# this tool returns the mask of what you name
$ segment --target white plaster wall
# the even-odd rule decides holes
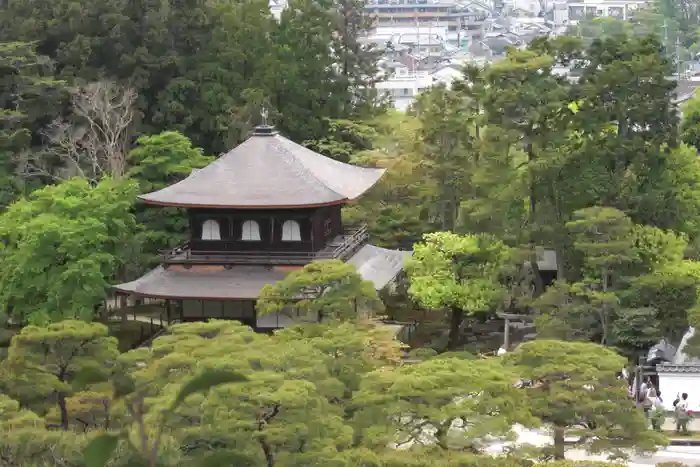
[[[659,381],[659,388],[663,402],[664,407],[668,410],[673,410],[673,402],[677,394],[688,393],[689,409],[695,412],[700,412],[700,373],[665,373],[658,371]]]

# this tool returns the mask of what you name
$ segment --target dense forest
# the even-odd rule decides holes
[[[394,112],[373,90],[380,52],[361,42],[369,23],[359,0],[291,0],[278,21],[271,16],[267,0],[105,0],[6,0],[0,8],[0,342],[0,467],[182,466],[526,466],[537,460],[564,467],[564,438],[576,432],[581,448],[623,457],[632,450],[652,451],[667,439],[650,429],[616,374],[663,338],[676,343],[691,325],[700,326],[700,159],[700,99],[676,106],[673,62],[661,36],[625,26],[583,37],[540,38],[483,69],[468,65],[453,86],[436,86],[421,94],[408,113]],[[186,215],[176,208],[147,209],[135,197],[179,181],[247,138],[264,108],[283,135],[339,161],[388,169],[378,186],[343,212],[345,223],[367,223],[373,244],[415,251],[406,268],[406,280],[391,299],[417,309],[444,328],[444,340],[411,350],[384,329],[356,315],[357,302],[381,315],[388,306],[351,266],[333,261],[313,264],[264,289],[257,306],[261,312],[278,310],[281,298],[298,296],[303,287],[333,285],[332,292],[303,301],[306,311],[323,310],[329,321],[261,335],[235,322],[176,324],[145,347],[126,349],[109,326],[104,301],[112,284],[135,278],[157,263],[157,252],[186,238]],[[472,319],[484,321],[505,310],[534,320],[538,337],[499,357],[476,355],[464,346]],[[552,448],[518,449],[497,458],[483,454],[490,444],[512,438],[513,425],[552,427]],[[538,269],[542,249],[556,252],[556,273],[548,280]],[[688,32],[696,20],[678,14]],[[524,390],[515,383],[526,380],[538,383]],[[571,77],[557,74],[560,67],[571,68]]]

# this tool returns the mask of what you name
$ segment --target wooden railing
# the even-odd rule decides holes
[[[237,264],[304,265],[316,260],[329,259],[336,259],[345,260],[352,256],[367,240],[369,236],[367,226],[363,225],[357,228],[347,229],[343,235],[343,241],[332,249],[326,246],[317,252],[258,251],[192,251],[188,242],[168,251],[162,252],[163,261],[165,265],[178,264],[214,264],[233,265]]]

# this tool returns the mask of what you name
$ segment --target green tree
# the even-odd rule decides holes
[[[354,266],[338,260],[324,260],[313,262],[296,271],[291,272],[283,280],[264,286],[257,301],[257,309],[259,313],[281,312],[290,307],[311,317],[316,317],[320,320],[327,319],[356,319],[381,309],[382,305],[372,282],[363,279]]]
[[[612,324],[611,329],[614,345],[626,352],[631,361],[638,361],[637,357],[644,354],[644,352],[659,342],[664,335],[658,320],[658,311],[654,308],[639,308],[626,309],[624,308],[618,310],[616,318]]]
[[[147,92],[155,97],[150,112],[150,122],[155,131],[178,130],[187,136],[207,154],[218,154],[227,151],[247,137],[252,126],[257,125],[261,106],[269,103],[271,80],[279,73],[286,73],[285,69],[276,67],[274,38],[278,26],[270,12],[268,3],[264,0],[254,0],[242,2],[209,2],[197,0],[156,8],[151,14],[156,18],[164,11],[170,12],[163,25],[167,28],[167,34],[149,47],[153,55],[163,48],[174,56],[147,83]],[[179,71],[174,74],[166,75],[174,66]],[[162,91],[157,92],[159,83],[166,83]],[[312,90],[318,83],[310,83]]]
[[[164,132],[153,136],[143,136],[137,140],[137,145],[129,154],[130,169],[129,176],[138,182],[140,193],[148,193],[178,182],[189,176],[192,171],[204,167],[215,160],[203,155],[202,149],[193,147],[190,140],[178,132]],[[186,211],[178,208],[162,207],[153,208],[140,204],[135,207],[137,221],[144,227],[139,236],[139,242],[143,252],[147,257],[142,259],[144,265],[149,266],[156,262],[158,251],[176,246],[184,241],[188,226]]]
[[[141,349],[124,354],[120,359],[120,365],[133,381],[138,392],[150,402],[144,419],[147,427],[157,426],[162,410],[171,406],[178,393],[193,375],[208,370],[226,370],[243,375],[247,381],[215,387],[209,394],[195,394],[189,397],[167,421],[161,446],[161,459],[171,456],[181,459],[182,465],[193,465],[218,451],[238,453],[251,459],[247,465],[284,466],[343,465],[353,446],[353,426],[348,419],[352,412],[351,396],[358,384],[357,378],[378,367],[395,365],[381,356],[376,348],[387,349],[388,339],[368,333],[368,329],[350,323],[321,325],[289,329],[272,336],[256,333],[236,322],[215,320],[205,323],[178,324],[171,327],[168,334],[156,339],[151,350]]]
[[[659,269],[678,263],[683,260],[688,244],[687,238],[684,234],[645,225],[635,225],[632,231],[636,260],[641,271],[648,272]]]
[[[136,193],[136,183],[106,179],[93,187],[84,180],[76,178],[57,185],[42,188],[10,206],[0,219],[0,236],[6,245],[0,252],[2,259],[0,266],[0,309],[10,309],[10,316],[15,322],[39,324],[70,318],[92,319],[101,302],[105,297],[110,281],[116,277],[120,267],[130,260],[136,228],[136,223],[131,209]]]
[[[681,263],[675,263],[652,273],[634,278],[627,289],[620,293],[622,303],[626,306],[634,308],[649,308],[657,310],[653,321],[648,321],[647,325],[654,325],[658,327],[658,334],[671,342],[679,342],[688,327],[689,312],[695,308],[698,299],[696,290],[698,278],[688,274],[683,268]]]
[[[0,208],[8,205],[23,191],[25,170],[22,161],[27,159],[26,152],[36,150],[41,140],[41,131],[61,110],[61,105],[65,95],[65,86],[63,82],[53,79],[53,65],[47,58],[37,54],[33,44],[18,42],[0,42],[0,109],[0,181],[2,185],[0,192]]]
[[[683,104],[682,110],[681,135],[682,141],[689,146],[695,148],[696,150],[700,150],[700,100],[696,94],[690,100]]]
[[[367,375],[354,401],[362,407],[357,416],[357,421],[363,428],[363,441],[378,449],[388,444],[401,448],[425,444],[435,444],[444,450],[463,450],[478,452],[495,439],[508,437],[514,423],[530,424],[534,422],[523,402],[526,395],[514,386],[517,375],[503,368],[497,359],[468,360],[451,357],[432,359],[418,364],[403,366],[393,371],[378,371]]]
[[[87,323],[80,321],[67,320],[44,327],[28,326],[13,338],[8,355],[7,363],[11,377],[10,392],[14,394],[21,400],[27,400],[35,404],[47,397],[50,404],[56,404],[60,413],[60,429],[69,430],[70,416],[67,406],[67,397],[76,391],[81,389],[98,375],[103,378],[107,375],[119,354],[116,339],[109,336],[108,330],[104,325],[97,323]]]
[[[477,212],[469,215],[481,224],[485,222],[491,232],[497,235],[503,232],[511,236],[509,240],[530,252],[529,264],[534,273],[535,295],[543,293],[543,284],[540,279],[535,248],[548,247],[557,251],[559,279],[565,279],[564,263],[565,251],[568,247],[564,225],[577,204],[585,203],[588,197],[580,187],[588,183],[586,171],[573,166],[571,146],[575,145],[575,133],[572,135],[573,113],[569,106],[574,97],[573,85],[553,70],[556,65],[570,66],[573,58],[582,54],[578,41],[567,38],[553,40],[540,39],[529,45],[527,50],[511,50],[504,59],[484,70],[483,117],[485,125],[483,148],[474,180],[476,199],[466,204],[474,206]]]
[[[406,268],[410,281],[409,294],[424,307],[435,310],[440,309],[448,309],[452,315],[449,330],[448,349],[455,350],[460,343],[461,327],[466,316],[488,312],[496,308],[505,295],[505,289],[500,281],[502,275],[512,258],[512,251],[502,242],[486,236],[466,235],[459,235],[447,232],[440,232],[425,235],[422,242],[414,245],[414,253]]]
[[[638,38],[619,37],[595,40],[588,49],[577,89],[579,97],[576,124],[586,138],[580,149],[582,157],[595,162],[591,166],[597,175],[598,185],[597,204],[613,207],[630,213],[634,222],[673,229],[672,225],[658,225],[652,220],[657,212],[644,207],[643,202],[661,172],[668,149],[677,146],[677,111],[671,102],[674,84],[666,78],[671,74],[670,62],[662,53],[662,46],[655,36]]]
[[[84,437],[75,433],[67,433],[60,431],[51,431],[44,428],[45,421],[35,413],[21,407],[19,403],[4,394],[0,394],[0,464],[4,467],[31,467],[39,465],[53,466],[62,465],[71,466],[80,465],[81,457],[79,451],[85,441]]]
[[[612,317],[619,303],[618,298],[613,289],[625,266],[635,260],[632,239],[632,221],[625,215],[616,209],[601,207],[593,207],[575,211],[573,219],[566,224],[574,238],[574,247],[584,255],[584,273],[583,280],[573,285],[573,291],[588,301],[593,311],[597,312],[601,344],[607,344],[609,337]]]
[[[641,452],[652,451],[665,442],[663,437],[649,430],[644,415],[629,398],[624,383],[616,379],[616,373],[626,365],[626,360],[609,349],[590,343],[549,340],[537,340],[522,344],[504,357],[506,365],[511,365],[524,377],[536,383],[532,388],[524,389],[528,395],[527,406],[544,422],[552,425],[554,432],[553,455],[555,459],[564,459],[565,437],[571,435],[579,437],[578,445],[593,453],[609,453],[614,456],[624,456],[624,448],[633,448]]]
[[[275,51],[279,69],[285,72],[276,74],[272,79],[270,100],[273,107],[283,118],[278,122],[281,129],[295,141],[320,140],[325,136],[327,123],[342,116],[340,112],[341,105],[347,105],[346,95],[334,93],[334,85],[337,74],[330,45],[333,41],[333,31],[336,24],[331,1],[292,0],[282,12],[278,28],[274,34]]]
[[[333,325],[317,324],[312,324],[287,328],[278,332],[276,336],[279,345],[285,346],[284,342],[303,340],[310,344],[325,355],[324,361],[328,368],[330,374],[342,382],[345,387],[343,398],[336,401],[347,403],[348,416],[352,414],[354,404],[349,404],[354,393],[358,390],[362,380],[367,373],[379,369],[389,369],[400,365],[403,355],[401,351],[404,345],[397,341],[391,329],[387,329],[372,323],[342,323]]]
[[[327,123],[328,127],[327,134],[322,137],[318,140],[312,140],[304,141],[304,146],[310,149],[326,156],[345,163],[350,162],[354,155],[360,151],[371,150],[373,141],[377,137],[373,127],[363,122],[341,119],[337,120],[329,120]]]
[[[662,338],[677,343],[687,330],[689,313],[695,308],[697,297],[696,288],[697,280],[684,265],[683,256],[687,244],[684,235],[648,226],[632,225],[628,217],[615,209],[595,207],[577,211],[570,223],[575,247],[582,257],[583,266],[580,279],[570,283],[558,281],[531,304],[539,313],[535,323],[540,337],[574,340],[592,340],[616,347],[633,360]]]
[[[678,147],[664,153],[659,165],[655,168],[651,165],[647,170],[646,183],[641,184],[643,193],[637,198],[639,202],[630,213],[632,218],[637,222],[650,225],[664,229],[670,229],[688,235],[692,243],[697,241],[697,234],[700,223],[700,190],[694,182],[700,174],[700,161],[694,148],[683,144]]]
[[[344,220],[351,223],[366,223],[373,243],[383,247],[409,249],[413,243],[420,241],[423,234],[437,230],[439,226],[437,211],[434,207],[435,193],[434,184],[424,176],[420,169],[421,157],[418,148],[417,134],[421,124],[416,117],[396,112],[389,112],[372,120],[370,124],[374,126],[376,133],[372,144],[373,148],[356,154],[351,158],[351,162],[359,165],[386,168],[386,173],[375,187],[359,199],[357,203],[346,206],[343,211]]]
[[[420,168],[435,188],[436,198],[433,202],[440,224],[441,230],[454,231],[456,226],[460,203],[464,196],[471,162],[470,158],[476,145],[473,134],[475,129],[470,127],[469,117],[463,112],[461,95],[443,85],[433,87],[421,94],[413,106],[413,111],[420,123],[418,149],[421,156]]]
[[[378,64],[383,52],[377,45],[363,40],[373,29],[374,18],[365,9],[366,3],[362,0],[341,0],[335,4],[335,30],[333,46],[336,62],[341,66],[336,81],[339,95],[348,96],[348,100],[343,105],[341,109],[343,115],[351,115],[370,116],[376,113],[378,103],[376,90],[374,86],[379,80],[380,70]]]

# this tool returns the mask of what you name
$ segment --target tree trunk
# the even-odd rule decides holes
[[[437,446],[444,450],[448,450],[449,448],[447,442],[447,433],[446,429],[441,425],[435,432],[435,437]],[[451,425],[448,425],[448,429],[449,427]]]
[[[557,280],[562,281],[566,281],[566,274],[564,256],[564,248],[557,248],[555,251],[556,258],[557,272]]]
[[[259,442],[264,454],[266,461],[266,467],[274,467],[275,461],[274,463],[274,458],[272,450],[266,440],[264,436],[259,437]]]
[[[534,216],[536,212],[536,207],[537,203],[536,196],[536,182],[530,173],[529,190],[529,219],[531,229],[534,222]],[[531,164],[535,163],[536,157],[534,151],[533,143],[530,140],[526,145],[526,152],[528,159],[528,163]],[[527,136],[529,140],[529,131]]]
[[[449,334],[448,341],[448,350],[455,350],[459,346],[460,342],[460,327],[464,318],[464,312],[461,308],[453,307],[451,311],[451,321]]]
[[[533,299],[539,297],[544,291],[544,285],[537,261],[537,257],[536,253],[533,248],[531,255],[530,263],[533,275],[533,279],[535,288]]]
[[[57,402],[59,407],[60,415],[60,420],[61,428],[65,431],[69,431],[69,417],[67,409],[66,400],[66,393],[62,392],[58,392],[57,397],[58,401]]]
[[[599,314],[602,330],[601,342],[599,343],[606,346],[608,338],[608,326],[607,311],[607,307],[606,303],[601,303]],[[603,293],[607,293],[608,287],[608,279],[609,273],[607,268],[603,268],[602,275],[602,287]]]
[[[554,460],[565,460],[565,427],[555,426],[554,429]]]

